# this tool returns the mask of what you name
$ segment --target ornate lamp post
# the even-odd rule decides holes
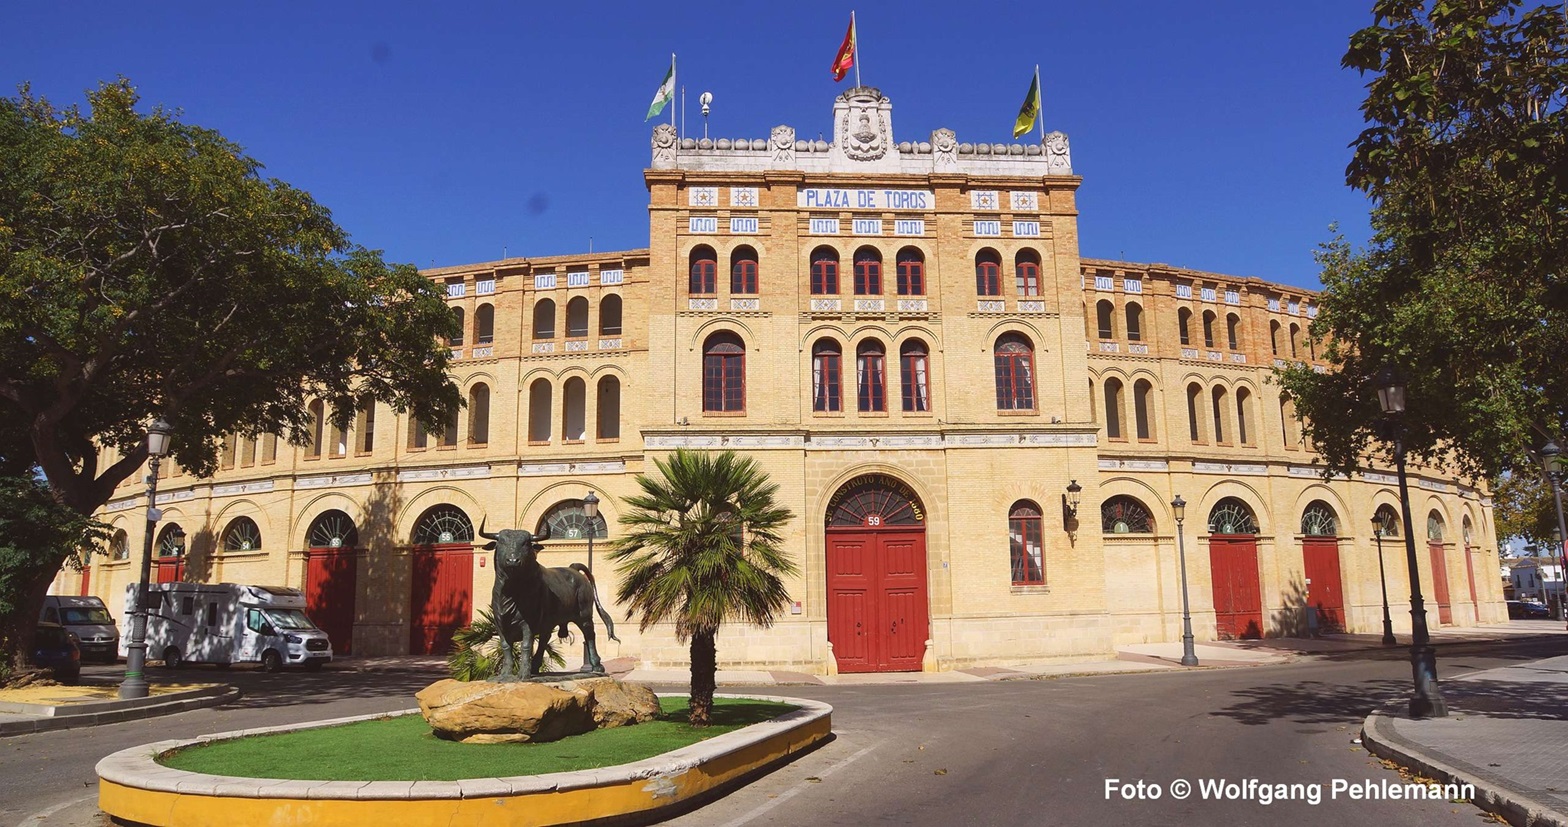
[[[1554,440],[1549,440],[1540,452],[1545,468],[1546,475],[1551,485],[1557,515],[1558,529],[1555,537],[1556,545],[1555,555],[1562,566],[1563,577],[1568,578],[1568,548],[1564,544],[1564,539],[1568,537],[1568,524],[1565,524],[1562,490],[1564,479],[1568,474],[1560,449]],[[1568,591],[1565,591],[1563,599],[1565,622],[1568,622]]]
[[[1383,523],[1375,512],[1372,518],[1373,532],[1376,541],[1379,566],[1380,584],[1382,600],[1383,628],[1382,645],[1397,645],[1392,628],[1387,592],[1385,569],[1381,544],[1383,533]]]
[[[598,506],[600,501],[591,489],[582,500],[582,509],[588,524],[588,560],[587,565],[591,576],[593,568],[593,549],[594,539],[597,532],[596,522],[598,515]]]
[[[127,644],[127,666],[125,676],[119,689],[119,697],[123,699],[146,698],[150,692],[145,678],[147,609],[152,550],[156,525],[161,518],[161,511],[155,506],[158,474],[161,458],[167,453],[172,430],[170,425],[160,417],[149,424],[147,436],[149,463],[147,481],[147,504],[145,533],[140,566],[139,585],[136,595],[130,640]]]
[[[1170,504],[1177,524],[1177,528],[1183,615],[1183,654],[1179,664],[1186,666],[1198,666],[1199,662],[1194,650],[1194,640],[1191,623],[1185,560],[1183,523],[1186,503],[1178,493]]]
[[[1437,676],[1435,650],[1430,644],[1425,608],[1419,580],[1419,572],[1409,497],[1402,423],[1400,419],[1405,410],[1406,387],[1403,379],[1393,367],[1385,365],[1377,374],[1376,381],[1379,404],[1392,426],[1388,432],[1393,439],[1411,591],[1412,641],[1411,650],[1414,690],[1408,709],[1413,718],[1447,717],[1446,703],[1441,695]]]

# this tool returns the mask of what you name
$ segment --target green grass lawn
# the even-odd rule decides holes
[[[754,700],[716,699],[710,728],[694,729],[687,724],[687,699],[664,697],[660,699],[662,714],[653,721],[631,726],[600,730],[542,744],[465,744],[436,738],[421,715],[414,714],[294,732],[248,737],[184,749],[158,759],[161,764],[181,770],[230,776],[303,780],[451,780],[528,775],[596,768],[638,761],[795,710],[790,704]]]

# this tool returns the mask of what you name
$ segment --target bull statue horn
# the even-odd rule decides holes
[[[542,541],[550,539],[550,529],[547,521],[543,526],[541,532],[534,536],[534,541]]]
[[[498,535],[493,533],[487,533],[484,528],[486,523],[487,517],[482,519],[478,534],[479,536],[485,539],[494,540],[498,540]]]

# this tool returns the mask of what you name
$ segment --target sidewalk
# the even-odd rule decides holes
[[[1449,714],[1444,718],[1415,720],[1408,717],[1406,698],[1368,716],[1361,735],[1368,750],[1440,783],[1472,783],[1476,789],[1475,805],[1501,816],[1517,827],[1568,826],[1568,703],[1568,655],[1521,665],[1487,670],[1440,683]]]

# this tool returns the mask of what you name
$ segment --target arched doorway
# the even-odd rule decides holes
[[[1256,639],[1262,637],[1262,611],[1256,537],[1258,526],[1252,510],[1239,499],[1228,497],[1219,501],[1211,512],[1208,522],[1212,586],[1216,616],[1216,634],[1221,639]]]
[[[305,590],[308,614],[329,637],[335,654],[347,655],[352,653],[352,638],[356,607],[356,550],[358,546],[357,527],[351,517],[341,510],[329,510],[316,517],[307,530]]]
[[[858,478],[844,485],[828,503],[826,518],[826,568],[828,635],[840,672],[891,672],[920,670],[929,632],[924,511],[914,492],[902,480],[879,474]]]
[[[155,582],[163,583],[183,581],[185,572],[185,545],[186,535],[178,524],[171,524],[165,526],[160,532],[155,544],[155,558],[156,571]]]
[[[1438,511],[1434,510],[1429,513],[1427,525],[1429,552],[1432,568],[1434,598],[1438,605],[1439,622],[1444,625],[1453,625],[1453,617],[1444,544],[1446,527],[1444,519]]]
[[[416,522],[412,536],[411,571],[412,588],[410,612],[410,654],[446,654],[452,646],[452,635],[470,622],[472,615],[473,541],[474,533],[471,521],[463,511],[455,506],[444,504],[429,508]]]
[[[1470,599],[1474,621],[1477,625],[1481,622],[1475,574],[1473,535],[1473,529],[1470,517],[1466,515],[1462,517],[1461,530],[1461,539],[1463,544],[1465,565],[1468,582]]]
[[[1344,604],[1338,544],[1338,519],[1332,508],[1320,499],[1309,504],[1303,512],[1301,522],[1303,569],[1306,582],[1306,601],[1308,608],[1316,610],[1318,631],[1336,633],[1344,631]]]

